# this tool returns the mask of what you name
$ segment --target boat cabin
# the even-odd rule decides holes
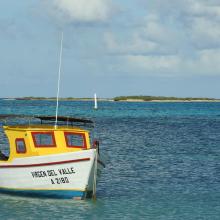
[[[30,125],[8,126],[3,126],[5,132],[7,136],[9,141],[10,153],[8,160],[9,162],[16,158],[20,158],[36,156],[41,156],[45,155],[65,153],[85,150],[90,149],[89,131],[76,127],[65,126],[61,126],[55,127],[51,125],[45,125]],[[0,159],[1,160],[5,159]]]

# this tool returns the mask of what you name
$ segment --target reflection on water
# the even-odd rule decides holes
[[[4,219],[45,219],[52,218],[59,219],[57,218],[66,219],[70,219],[75,216],[79,215],[82,212],[88,212],[94,208],[95,208],[96,204],[89,200],[85,201],[63,200],[47,199],[43,199],[20,197],[13,196],[1,195],[1,202],[0,206],[1,212],[1,218]],[[79,219],[81,218],[76,218]]]

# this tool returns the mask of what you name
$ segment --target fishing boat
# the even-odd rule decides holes
[[[57,92],[57,97],[56,112],[55,116],[37,116],[33,118],[41,123],[14,124],[2,126],[8,139],[10,154],[7,156],[0,152],[0,192],[23,195],[63,198],[71,198],[80,199],[96,197],[96,187],[97,177],[104,164],[101,160],[99,152],[99,142],[95,140],[92,145],[89,130],[81,126],[75,126],[81,124],[92,124],[92,121],[87,119],[81,119],[70,117],[58,116],[59,98],[61,71],[63,31],[61,37],[61,44],[59,60],[59,68]],[[5,120],[13,118],[28,118],[31,116],[17,115],[0,115],[0,119]]]
[[[83,199],[95,196],[96,190],[97,175],[104,166],[99,153],[99,142],[95,141],[91,143],[89,130],[76,125],[81,124],[85,125],[92,124],[92,120],[59,116],[55,118],[59,123],[54,126],[55,116],[37,116],[33,119],[41,121],[36,123],[4,125],[3,128],[9,142],[9,148],[10,152],[8,156],[0,152],[0,192],[23,195],[42,197],[65,198]],[[24,116],[6,115],[1,115],[0,119],[7,120],[8,118],[19,117],[24,118]]]

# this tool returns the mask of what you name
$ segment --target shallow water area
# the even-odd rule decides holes
[[[219,219],[220,213],[220,109],[220,103],[156,103],[98,102],[99,109],[95,111],[93,107],[93,102],[87,101],[62,101],[60,105],[59,115],[84,117],[94,119],[96,124],[95,135],[100,141],[100,149],[106,160],[106,168],[104,169],[97,187],[97,201],[90,200],[80,201],[51,199],[29,198],[0,194],[1,201],[0,205],[1,217],[3,219],[103,219],[211,219]],[[0,114],[55,115],[56,102],[49,101],[0,100]],[[7,145],[5,137],[0,133],[0,149],[7,154]]]

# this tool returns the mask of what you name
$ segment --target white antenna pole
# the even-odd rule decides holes
[[[58,79],[57,92],[57,96],[56,111],[56,115],[55,126],[55,130],[57,127],[57,120],[58,114],[59,102],[59,98],[60,84],[61,72],[62,58],[63,42],[63,33],[62,31],[61,38],[60,51],[59,64],[59,68]]]
[[[94,109],[98,109],[97,102],[97,97],[95,92],[94,97]]]

